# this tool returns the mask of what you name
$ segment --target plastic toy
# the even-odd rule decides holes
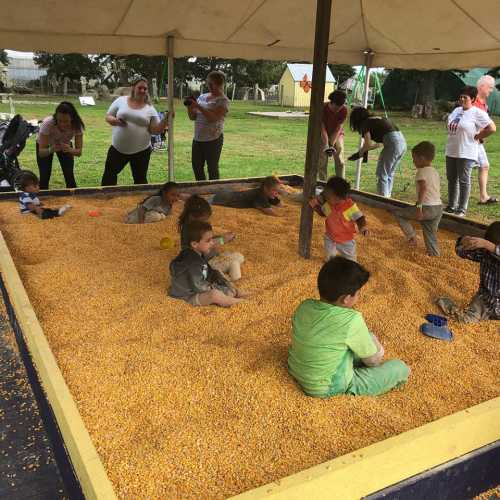
[[[160,240],[160,248],[166,250],[170,249],[174,247],[174,242],[172,238],[168,236],[166,236]]]
[[[91,210],[88,212],[88,216],[93,217],[98,217],[102,214],[101,213],[99,209],[93,209],[95,210]]]

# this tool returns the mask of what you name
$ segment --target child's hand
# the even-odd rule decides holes
[[[367,237],[370,233],[369,229],[365,227],[366,228],[361,229],[360,232],[363,236]]]
[[[420,221],[423,220],[423,210],[421,208],[416,210],[416,220]]]
[[[320,206],[319,199],[318,201],[317,197],[316,197],[309,199],[309,203],[310,207],[314,209],[315,208],[319,206]]]
[[[484,249],[491,252],[495,252],[496,248],[495,244],[489,241],[482,238],[466,236],[461,239],[461,246],[466,250]]]
[[[72,149],[71,144],[63,144],[62,143],[61,148],[64,153],[68,153],[71,152]]]
[[[226,233],[223,237],[224,243],[228,243],[234,240],[236,236],[233,232],[228,232],[230,233]]]

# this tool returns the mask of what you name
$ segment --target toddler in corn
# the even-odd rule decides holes
[[[231,242],[235,239],[235,234],[231,232],[213,236],[214,244],[207,258],[213,268],[229,276],[231,281],[236,281],[241,278],[241,265],[244,261],[244,257],[240,252],[221,251],[221,246]],[[178,229],[180,233],[181,249],[189,248],[189,244],[188,237],[190,224],[194,221],[200,221],[209,222],[212,213],[212,209],[209,203],[203,198],[197,195],[193,195],[186,200],[182,213],[178,220]]]
[[[38,196],[40,189],[38,177],[34,173],[26,171],[22,173],[18,181],[20,189],[19,200],[19,206],[21,214],[33,214],[37,216],[41,219],[49,219],[61,216],[72,207],[70,206],[72,205],[66,204],[57,209],[48,208],[41,202]]]
[[[182,249],[178,256],[170,263],[171,284],[167,293],[172,297],[184,300],[194,306],[218,305],[224,307],[229,307],[238,303],[242,300],[243,296],[221,273],[211,267],[208,258],[215,245],[211,225],[205,221],[197,220],[190,223],[186,230],[186,239],[188,246]]]
[[[356,242],[354,238],[357,230],[364,236],[368,235],[367,223],[365,217],[357,205],[348,195],[350,189],[350,185],[345,179],[335,176],[329,179],[322,193],[310,201],[310,205],[319,215],[326,217],[325,222],[324,248],[325,250],[325,261],[338,254],[353,261],[357,260]]]

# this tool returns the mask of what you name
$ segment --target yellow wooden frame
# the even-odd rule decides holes
[[[47,398],[52,409],[72,463],[86,499],[91,500],[115,500],[116,496],[106,472],[64,379],[31,304],[2,234],[0,232],[0,271],[18,322],[22,330],[25,341]]]
[[[329,499],[333,496],[344,500],[357,499],[385,488],[494,442],[500,440],[500,397],[459,412],[282,479],[273,483],[243,493],[233,498],[240,500],[255,500],[268,497],[279,500]],[[33,309],[2,234],[0,232],[0,270],[12,305],[43,388],[53,411],[77,476],[87,500],[109,500],[117,498],[103,465],[80,415]]]
[[[438,420],[311,468],[277,481],[231,498],[242,500],[255,500],[263,498],[271,498],[275,500],[316,500],[337,498],[344,500],[356,500],[462,456],[477,449],[500,440],[500,397],[445,417]]]

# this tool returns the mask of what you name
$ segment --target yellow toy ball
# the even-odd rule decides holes
[[[173,239],[168,236],[166,236],[160,240],[160,248],[165,250],[170,249],[174,247],[174,243]]]

